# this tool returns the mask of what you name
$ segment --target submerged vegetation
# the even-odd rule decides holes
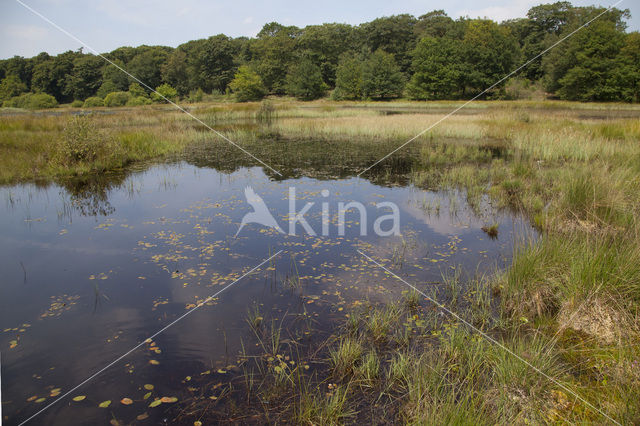
[[[229,382],[204,402],[199,397],[184,403],[179,418],[194,421],[225,419],[316,424],[401,422],[413,424],[588,423],[618,422],[631,425],[640,421],[640,327],[640,112],[634,105],[515,101],[477,103],[447,119],[388,160],[362,175],[389,184],[401,181],[432,190],[460,190],[472,206],[479,208],[487,197],[497,206],[521,211],[540,232],[542,237],[518,246],[508,269],[488,275],[464,276],[457,271],[428,287],[414,276],[410,282],[425,293],[407,291],[399,302],[353,304],[329,335],[307,347],[302,338],[313,332],[313,316],[274,319],[263,307],[252,305],[246,319],[261,355],[245,352],[236,372],[222,371]],[[0,119],[0,183],[58,180],[121,168],[132,162],[178,158],[228,170],[254,163],[186,115],[163,107],[151,106],[82,116],[14,113]],[[438,120],[459,104],[450,102],[339,103],[324,101],[305,103],[272,100],[262,103],[193,105],[189,111],[288,176],[304,169],[333,176],[353,175]],[[401,266],[412,244],[403,240],[393,251],[388,268]],[[294,258],[283,286],[294,293],[301,288]],[[491,220],[482,228],[490,238],[503,234]],[[422,209],[440,214],[440,202],[424,201]],[[439,308],[430,298],[457,313],[468,325]]]

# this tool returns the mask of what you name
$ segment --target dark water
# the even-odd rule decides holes
[[[351,176],[322,180],[301,176],[275,181],[259,168],[241,168],[229,173],[183,163],[156,165],[127,175],[107,176],[94,181],[40,188],[30,185],[0,188],[0,346],[2,353],[2,416],[5,425],[20,423],[171,322],[278,251],[283,251],[260,269],[236,282],[215,300],[198,309],[96,377],[34,419],[32,424],[104,424],[115,418],[136,424],[136,416],[148,414],[147,423],[174,422],[182,400],[206,390],[199,376],[220,384],[238,369],[239,352],[261,352],[246,321],[248,311],[257,309],[263,317],[299,319],[304,326],[296,338],[318,338],[329,333],[338,320],[359,303],[391,301],[400,297],[406,286],[366,261],[356,250],[367,253],[422,290],[437,284],[457,266],[470,275],[508,266],[516,238],[531,231],[525,221],[513,213],[494,210],[486,200],[474,214],[461,194],[453,192],[429,192],[410,186],[384,186]],[[287,230],[288,188],[296,187],[298,210],[307,202],[316,202],[305,217],[318,235],[322,230],[322,202],[329,207],[329,236],[310,236],[298,225],[295,237],[250,223],[234,238],[244,214],[251,211],[243,192],[248,185],[262,197],[282,228]],[[401,236],[379,237],[373,233],[373,221],[387,211],[374,205],[385,200],[399,206]],[[339,202],[360,201],[367,208],[367,235],[362,235],[358,214],[348,213],[344,237],[338,234],[337,215]],[[492,240],[479,228],[492,223],[500,224],[498,237]],[[178,402],[148,407],[155,397],[178,397]],[[155,386],[149,399],[144,384]],[[129,406],[119,402],[124,397],[134,400]],[[97,406],[108,399],[112,403],[105,409]],[[80,402],[72,401],[74,396],[87,396]]]

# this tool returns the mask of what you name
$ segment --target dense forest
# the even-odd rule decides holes
[[[467,99],[482,92],[498,80],[605,10],[598,7],[574,7],[568,1],[531,7],[526,17],[497,23],[489,19],[450,18],[440,9],[417,17],[407,14],[379,18],[357,26],[335,23],[298,28],[273,22],[265,25],[255,38],[232,38],[222,34],[185,43],[175,48],[159,46],[120,47],[104,56],[168,98],[197,101],[207,94],[232,94],[238,101],[257,100],[266,95],[290,95],[302,100],[309,100],[328,95],[337,100],[410,98],[418,100]],[[518,99],[536,92],[562,100],[640,102],[640,33],[625,31],[629,10],[612,9],[583,29],[522,69],[515,77],[483,94],[484,99]],[[31,58],[16,57],[0,61],[0,99],[6,107],[45,107],[63,103],[90,106],[138,105],[163,100],[157,94],[141,86],[116,67],[98,56],[83,53],[80,49],[53,56],[43,53]]]

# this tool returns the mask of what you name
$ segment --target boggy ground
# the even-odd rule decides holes
[[[321,424],[360,422],[451,423],[640,423],[640,361],[638,309],[640,300],[640,108],[631,105],[509,102],[474,103],[415,140],[398,159],[390,159],[369,172],[372,179],[405,179],[429,189],[455,188],[464,189],[472,206],[485,194],[501,205],[524,211],[543,236],[519,248],[509,269],[491,276],[450,277],[436,289],[413,282],[425,295],[408,290],[403,300],[391,304],[354,307],[345,323],[337,326],[331,336],[303,351],[284,334],[298,325],[270,320],[255,312],[247,318],[264,353],[260,358],[247,355],[241,374],[217,390],[215,399],[203,394],[182,405],[176,418],[186,422],[220,420],[247,422],[289,422]],[[252,162],[186,115],[161,107],[145,107],[128,110],[98,110],[88,118],[69,118],[68,112],[3,115],[0,120],[0,182],[47,181],[121,168],[133,162],[173,158],[216,146],[216,164],[233,168]],[[456,103],[303,103],[270,101],[260,104],[191,105],[194,114],[286,174],[297,173],[290,163],[319,164],[331,158],[330,174],[356,172],[443,117]],[[343,155],[344,144],[361,145],[362,158]],[[428,298],[460,316],[452,316]]]

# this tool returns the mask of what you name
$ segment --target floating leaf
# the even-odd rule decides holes
[[[145,399],[148,399],[150,396],[151,398],[152,392],[149,392],[145,394],[143,398],[143,399],[147,400]]]
[[[133,400],[125,397],[126,398],[121,399],[120,403],[121,402],[124,405],[131,405],[133,402]]]
[[[144,387],[146,390],[152,390],[154,389],[154,385],[150,384],[145,384]]]
[[[111,404],[111,400],[107,400],[102,402],[98,405],[100,408],[107,408]]]
[[[38,398],[37,395],[34,395],[32,396],[27,399],[27,402],[30,402],[36,400]]]
[[[202,422],[200,421],[195,421],[194,424],[194,426],[202,426]]]
[[[162,403],[173,403],[178,401],[178,398],[174,397],[162,397],[161,399]]]
[[[149,407],[155,407],[159,406],[162,402],[160,399],[157,399],[150,403]]]
[[[85,395],[80,395],[78,396],[77,396],[71,399],[74,401],[77,402],[83,401],[86,397]]]
[[[160,364],[159,361],[155,360],[153,360],[153,359],[148,362],[153,365],[158,365]]]
[[[41,403],[45,401],[47,399],[43,397],[41,398],[39,398],[34,401],[37,403]]]
[[[140,421],[140,420],[144,420],[148,418],[149,416],[146,412],[142,414],[141,414],[136,417],[136,419]]]
[[[225,374],[226,372],[226,371],[222,369],[218,369],[217,372],[221,374]]]

